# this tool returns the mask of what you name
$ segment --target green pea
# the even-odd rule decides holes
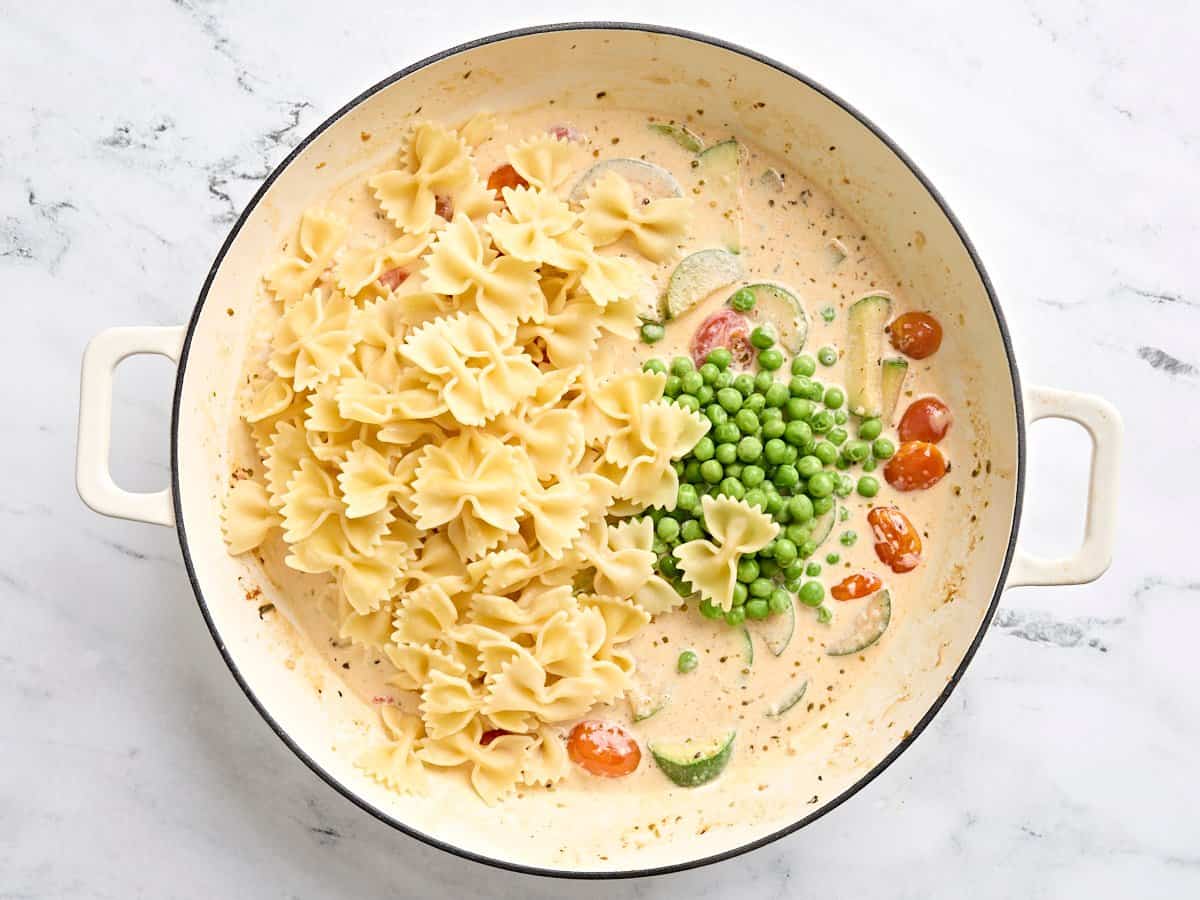
[[[826,562],[830,565],[835,565],[840,562],[840,555],[835,552],[830,552],[825,556]]]
[[[744,498],[745,492],[745,488],[738,479],[731,477],[725,477],[720,483],[719,487],[721,494],[736,500],[740,500]]]
[[[684,468],[684,464],[682,460],[673,460],[670,464],[673,471],[675,471],[678,476],[682,476]]]
[[[734,606],[728,611],[724,613],[724,617],[727,624],[734,627],[741,625],[745,620],[746,616],[744,606]]]
[[[824,589],[822,584],[818,581],[807,581],[802,586],[798,594],[798,599],[805,605],[811,607],[817,607],[823,602],[824,596]]]
[[[807,524],[799,523],[795,523],[787,526],[784,532],[785,537],[794,544],[798,546],[804,543],[811,535],[811,527]]]
[[[855,490],[855,480],[846,474],[839,474],[835,489],[835,494],[839,497],[847,497]]]
[[[708,435],[704,435],[696,444],[691,451],[691,455],[696,459],[702,462],[713,458],[715,450],[715,446],[713,440]]]
[[[749,601],[745,606],[747,620],[762,620],[768,618],[770,611],[768,600],[760,599],[756,599]]]
[[[737,445],[730,443],[721,443],[715,449],[715,460],[723,465],[727,465],[736,461],[737,457]]]
[[[699,659],[696,653],[689,649],[681,652],[678,657],[677,664],[677,670],[681,673],[689,673],[693,671],[698,667]]]
[[[828,497],[833,493],[835,485],[833,476],[823,471],[810,477],[807,483],[807,488],[808,494],[814,498],[819,498]]]
[[[798,397],[791,397],[785,405],[785,411],[787,419],[791,422],[808,423],[815,411],[815,405],[812,401]]]
[[[837,446],[839,446],[847,440],[848,436],[847,431],[839,426],[835,426],[828,431],[827,440]]]
[[[727,348],[715,348],[706,355],[706,362],[710,363],[716,366],[719,370],[723,371],[728,368],[732,361],[732,354]]]
[[[666,543],[656,538],[652,544],[652,551],[659,557],[669,552],[670,549]]]
[[[867,441],[860,439],[848,440],[842,451],[845,457],[852,462],[861,462],[870,456],[870,446]]]
[[[699,372],[693,370],[686,372],[680,376],[681,388],[684,393],[695,395],[704,385],[704,380]]]
[[[819,517],[824,515],[832,510],[835,502],[832,496],[813,498],[814,516]]]
[[[832,323],[836,316],[836,310],[832,305],[827,305],[820,310],[820,314],[826,323]]]
[[[734,377],[733,373],[723,369],[719,374],[713,384],[714,389],[719,389],[732,386]]]
[[[743,396],[739,391],[732,387],[718,389],[716,393],[716,401],[725,412],[729,414],[734,414],[741,408],[743,400]]]
[[[767,502],[764,511],[773,516],[777,516],[783,508],[784,498],[777,493],[768,492],[767,497]]]
[[[709,385],[702,385],[698,391],[694,395],[702,407],[706,406],[713,401],[715,394],[713,387]]]
[[[872,448],[874,456],[879,459],[887,459],[894,455],[895,451],[895,446],[889,439],[881,437],[877,439],[873,442]]]
[[[835,461],[835,465],[838,470],[848,470],[851,464],[849,460],[843,455],[839,455],[838,459]]]
[[[824,385],[816,381],[811,381],[801,396],[815,403],[822,400],[824,392]]]
[[[702,380],[705,385],[712,385],[720,373],[720,369],[715,364],[706,361],[697,370]]]
[[[839,425],[845,425],[849,419],[849,415],[845,409],[837,409],[834,414],[835,423]]]
[[[681,526],[680,536],[683,542],[689,542],[699,540],[703,537],[703,530],[699,522],[694,519],[690,519]]]
[[[795,357],[791,364],[791,371],[793,375],[804,376],[810,376],[814,374],[816,370],[816,362],[811,355],[802,354]]]
[[[741,438],[741,433],[736,424],[733,420],[729,420],[713,428],[712,435],[715,443],[718,444],[736,443]]]
[[[705,410],[705,415],[714,426],[723,424],[728,421],[728,412],[717,403],[711,403]]]
[[[656,358],[646,359],[641,369],[645,372],[660,374],[666,374],[667,370],[666,366],[661,359]]]
[[[683,476],[684,481],[694,485],[702,480],[700,469],[701,461],[696,459],[691,459],[685,464]]]
[[[698,495],[694,486],[687,483],[679,484],[676,503],[677,508],[687,510],[698,508],[700,504]]]
[[[742,438],[736,446],[736,450],[738,459],[745,463],[750,463],[754,462],[760,458],[762,454],[763,448],[762,442],[758,439],[752,436],[747,436]]]
[[[879,437],[882,432],[883,427],[882,422],[879,418],[868,418],[860,422],[858,429],[858,437],[865,441],[871,441]]]
[[[763,437],[767,439],[785,437],[787,426],[781,417],[771,417],[764,420],[762,426]],[[764,412],[771,412],[770,408]],[[802,423],[791,423],[794,424],[804,424]]]
[[[838,522],[844,522],[848,521],[850,517],[850,513],[848,509],[844,506],[839,507],[838,514]]]
[[[699,605],[699,610],[702,616],[710,620],[721,618],[725,615],[720,606],[707,599],[703,599]]]
[[[724,465],[724,472],[725,476],[740,480],[744,469],[743,464],[736,462]]]
[[[676,560],[670,553],[666,553],[658,558],[658,567],[660,574],[667,578],[672,578],[679,574]]]
[[[743,373],[736,376],[733,382],[733,386],[743,397],[747,397],[754,392],[754,377],[748,373]]]
[[[669,375],[666,380],[664,388],[664,394],[668,397],[674,398],[680,394],[682,387],[680,378],[675,375]]]
[[[857,490],[858,494],[866,498],[872,498],[877,495],[880,487],[879,482],[873,477],[869,475],[864,475],[859,478],[857,484]]]
[[[772,349],[763,350],[758,354],[757,361],[760,368],[769,371],[775,371],[782,367],[784,361],[784,357],[780,351]]]
[[[798,459],[800,454],[798,448],[792,445],[786,445],[784,463],[793,466]]]
[[[796,487],[800,481],[799,475],[795,467],[789,464],[783,464],[778,467],[774,474],[773,481],[778,487],[790,489]]]
[[[778,465],[783,463],[787,454],[787,446],[782,439],[775,438],[767,441],[764,446],[764,455],[767,462],[773,465]]]
[[[699,411],[700,405],[698,398],[690,394],[681,394],[675,398],[676,405],[694,413]]]
[[[784,436],[786,443],[798,449],[808,448],[813,442],[814,438],[813,431],[809,423],[797,420],[793,420],[786,425]]]
[[[703,480],[710,484],[715,484],[721,481],[724,476],[724,472],[722,464],[715,459],[711,459],[702,463],[700,469],[700,473]]]
[[[747,584],[749,584],[759,577],[760,568],[758,563],[753,556],[744,555],[738,560],[736,575],[737,581]]]
[[[797,523],[803,523],[807,522],[813,518],[813,508],[811,499],[807,496],[803,494],[799,494],[792,497],[788,500],[788,510],[793,521]]]
[[[813,455],[806,455],[797,460],[796,467],[799,475],[806,480],[822,470],[823,464],[820,459]]]
[[[876,470],[877,466],[877,461],[873,458],[867,458],[862,464],[862,468],[864,472],[872,472]]]
[[[729,305],[736,311],[745,313],[751,311],[754,307],[756,303],[756,298],[754,292],[746,288],[741,288],[732,295],[729,300]]]
[[[768,407],[777,408],[784,407],[788,401],[790,396],[788,388],[783,384],[776,382],[772,382],[767,388],[764,393],[766,403]]]
[[[837,362],[838,356],[837,350],[831,346],[823,346],[818,352],[818,361],[823,365],[827,367],[834,365]]]
[[[761,509],[765,509],[767,500],[767,496],[765,492],[758,488],[751,488],[746,491],[744,499],[747,504]]]
[[[825,390],[823,401],[825,406],[829,409],[839,409],[845,402],[845,393],[839,388],[835,386],[831,386]]]
[[[760,426],[759,419],[756,413],[749,409],[740,409],[732,419],[742,434],[752,434],[758,430]]]
[[[781,588],[775,588],[772,592],[768,599],[768,603],[771,613],[776,615],[786,613],[791,605],[791,599],[789,593],[785,590]]]
[[[810,577],[814,578],[820,575],[823,567],[818,563],[814,561],[807,564],[805,568],[805,574]]]
[[[665,517],[659,520],[656,527],[656,533],[660,539],[668,543],[677,539],[679,535],[680,527],[678,521],[673,518]]]
[[[671,374],[681,377],[686,374],[694,370],[694,365],[692,359],[686,356],[677,356],[672,359],[670,366]]]
[[[810,425],[814,433],[819,434],[825,434],[834,426],[833,415],[829,410],[823,410],[814,414],[810,421]]]
[[[827,624],[833,620],[833,612],[827,606],[821,605],[817,607],[816,613],[818,622],[822,624]]]
[[[767,405],[760,413],[760,418],[764,423],[768,421],[775,420],[782,422],[784,421],[784,413],[783,409],[777,406],[773,406]]]
[[[764,394],[774,383],[773,377],[770,372],[760,371],[755,376],[755,392]]]
[[[776,560],[769,558],[760,560],[760,565],[763,577],[772,578],[778,574],[780,570],[780,565]]]
[[[775,343],[775,336],[773,326],[766,324],[754,328],[750,336],[750,343],[755,349],[766,350],[772,347]]]
[[[789,394],[795,398],[806,398],[812,382],[811,378],[805,375],[793,375],[790,379],[788,384]]]
[[[810,557],[815,553],[818,546],[816,542],[809,539],[802,542],[799,546],[799,551],[801,559],[806,559]]]
[[[839,539],[841,544],[848,547],[852,546],[856,543],[858,536],[856,532],[852,530],[846,530],[840,535]]]
[[[816,456],[823,465],[830,465],[834,464],[839,455],[837,448],[831,443],[827,441],[821,441],[813,448],[812,455]]]
[[[755,598],[765,598],[769,596],[774,587],[772,581],[766,578],[760,576],[749,583],[748,588],[750,597]]]
[[[740,606],[744,604],[748,598],[748,591],[747,584],[739,581],[734,584],[732,595],[732,601],[734,606]]]
[[[756,488],[762,484],[765,478],[765,471],[759,465],[749,464],[744,467],[743,472],[741,477],[744,484],[749,488]]]
[[[775,550],[775,561],[782,566],[786,566],[795,561],[798,555],[798,549],[795,543],[789,539],[785,538],[778,538]]]
[[[647,344],[653,344],[662,340],[665,336],[665,330],[664,326],[658,323],[648,322],[642,325],[640,332],[642,341]]]
[[[745,399],[744,408],[754,412],[757,416],[765,411],[765,397],[760,393],[755,392]]]

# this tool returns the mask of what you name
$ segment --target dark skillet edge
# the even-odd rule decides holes
[[[515,29],[470,41],[427,57],[391,75],[359,94],[316,127],[273,169],[235,222],[210,268],[189,321],[179,360],[172,406],[170,472],[176,528],[188,578],[209,631],[225,663],[251,704],[285,745],[323,781],[357,807],[399,831],[430,846],[465,859],[525,875],[584,880],[619,879],[667,875],[724,861],[760,848],[789,835],[829,813],[870,784],[906,750],[933,720],[962,678],[990,625],[1000,601],[1016,547],[1025,483],[1026,437],[1022,392],[1011,337],[992,284],[976,250],[959,221],[926,175],[879,127],[845,100],[787,65],[730,42],[682,29],[626,22],[571,22]],[[350,110],[398,80],[443,59],[499,41],[540,34],[576,30],[638,31],[682,38],[734,52],[768,66],[801,82],[843,109],[883,142],[911,171],[950,222],[971,259],[989,299],[1004,346],[1013,384],[1017,439],[1017,465],[1013,516],[1008,543],[991,601],[979,629],[946,687],[904,740],[857,782],[818,810],[769,835],[718,854],[659,867],[612,872],[548,869],[489,857],[444,842],[411,827],[376,808],[329,774],[293,740],[261,703],[240,672],[216,628],[199,584],[189,547],[180,498],[178,429],[184,379],[194,332],[215,276],[232,244],[251,213],[282,172],[307,147]]]

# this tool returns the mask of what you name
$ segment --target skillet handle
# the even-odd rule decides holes
[[[170,488],[154,492],[132,492],[122,489],[114,482],[109,469],[113,376],[116,368],[125,358],[140,354],[162,355],[178,363],[185,331],[184,326],[156,327],[114,327],[99,333],[89,343],[84,352],[82,366],[76,476],[77,491],[86,505],[104,515],[173,527],[175,521]]]
[[[1007,587],[1085,584],[1098,579],[1110,566],[1115,539],[1119,465],[1123,431],[1122,421],[1116,408],[1104,399],[1091,395],[1042,387],[1031,387],[1024,392],[1024,404],[1028,424],[1047,418],[1059,418],[1076,422],[1088,431],[1092,439],[1092,448],[1084,541],[1074,555],[1060,559],[1044,559],[1017,548],[1007,583]]]

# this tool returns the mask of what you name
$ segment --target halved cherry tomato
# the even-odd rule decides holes
[[[435,195],[435,213],[448,222],[452,220],[453,216],[453,203],[452,198],[446,195]]]
[[[405,281],[409,277],[409,273],[402,268],[397,267],[386,271],[379,276],[378,280],[383,286],[389,290],[393,290]]]
[[[922,312],[909,312],[901,315],[891,323],[888,329],[893,347],[913,359],[924,359],[939,350],[943,334],[941,325],[932,315]]]
[[[891,486],[901,491],[909,491],[929,488],[935,484],[946,474],[947,464],[944,456],[934,444],[921,441],[910,441],[901,444],[895,454],[887,463],[884,469],[885,479]]]
[[[917,441],[936,443],[943,438],[951,426],[953,418],[949,409],[942,401],[935,397],[923,397],[913,402],[906,410],[899,425],[899,435],[902,442]]]
[[[568,738],[568,752],[571,759],[591,774],[609,777],[618,777],[630,774],[637,768],[641,758],[641,751],[635,739],[622,726],[599,720],[586,720],[573,727]]]
[[[486,746],[499,737],[514,733],[503,729],[490,729],[482,733],[480,740],[480,744]]]
[[[565,124],[552,126],[547,130],[552,136],[559,140],[574,141],[582,141],[583,137],[580,131],[573,126]]]
[[[874,593],[882,587],[882,580],[870,573],[859,573],[849,576],[831,588],[831,594],[836,600],[844,601],[861,598]]]
[[[495,192],[496,199],[502,199],[502,188],[528,187],[528,183],[516,170],[511,164],[505,164],[492,171],[488,178],[487,188]]]
[[[920,536],[910,520],[897,507],[874,507],[868,513],[868,521],[872,528],[878,558],[894,572],[901,573],[911,571],[919,564],[922,547]]]
[[[749,341],[751,323],[745,316],[729,308],[725,307],[714,312],[703,321],[694,333],[690,347],[692,357],[697,367],[704,363],[709,352],[722,347],[731,351],[734,368],[745,368],[752,362],[754,353]]]

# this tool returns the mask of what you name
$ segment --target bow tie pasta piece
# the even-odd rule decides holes
[[[357,337],[351,326],[353,304],[346,297],[317,288],[289,307],[277,324],[272,340],[273,352],[269,361],[270,368],[281,377],[291,378],[296,391],[312,389],[335,373],[350,354]]]
[[[443,650],[422,644],[393,643],[385,648],[385,654],[396,670],[388,679],[388,683],[401,689],[419,691],[424,684],[428,682],[433,671],[440,671],[444,673],[461,677],[466,674],[466,668]]]
[[[381,708],[381,718],[387,739],[364,750],[355,760],[355,764],[371,777],[390,788],[405,793],[426,793],[428,786],[427,774],[420,760],[415,756],[416,743],[425,736],[425,727],[420,717],[404,713],[395,707],[386,706]]]
[[[632,593],[630,599],[652,616],[660,615],[682,604],[684,598],[652,568],[651,573],[644,583]],[[630,518],[608,528],[608,543],[614,551],[633,549],[651,552],[654,539],[654,525],[650,517]]]
[[[230,554],[237,555],[256,548],[264,542],[271,530],[281,524],[282,519],[272,507],[266,487],[259,481],[252,479],[243,479],[236,482],[229,494],[223,512],[223,529]]]
[[[476,718],[482,699],[481,694],[467,678],[434,670],[421,690],[420,711],[430,738],[440,740],[462,731]]]
[[[367,647],[377,651],[383,649],[391,640],[395,610],[391,602],[383,602],[378,610],[360,615],[350,604],[343,594],[339,594],[337,615],[339,640],[350,640],[353,644]]]
[[[337,489],[335,478],[315,459],[310,456],[300,460],[299,468],[289,482],[281,509],[285,539],[288,543],[295,544],[311,536],[328,521],[338,523],[350,547],[359,552],[366,554],[379,544],[393,518],[393,514],[386,509],[361,518],[350,518]]]
[[[241,417],[248,423],[252,424],[278,416],[294,404],[296,395],[288,379],[272,377],[263,381],[244,398]]]
[[[626,372],[597,381],[585,370],[581,392],[571,405],[580,415],[583,421],[586,439],[589,445],[600,445],[619,433],[636,430],[643,408],[649,404],[662,398],[667,376],[661,373],[634,371]]]
[[[342,218],[326,211],[308,210],[302,216],[294,252],[277,265],[265,278],[268,288],[284,305],[285,310],[311,290],[334,258],[346,236],[349,227]]]
[[[506,210],[502,215],[493,215],[488,218],[486,227],[495,244],[503,253],[533,264],[547,263],[561,269],[570,269],[573,250],[559,239],[577,227],[578,219],[566,203],[548,191],[520,187],[502,189]]]
[[[383,245],[357,245],[343,248],[337,255],[333,268],[334,280],[340,290],[348,296],[357,298],[361,295],[386,296],[411,273],[404,271],[406,267],[411,266],[426,249],[431,241],[428,234],[403,235]]]
[[[445,767],[470,766],[470,782],[479,795],[488,805],[494,805],[514,788],[521,776],[527,753],[536,742],[533,737],[523,734],[507,734],[498,736],[487,744],[482,744],[483,726],[477,717],[465,728],[445,738],[439,739],[428,737],[422,741],[417,754],[422,761],[430,766]]]
[[[610,172],[595,181],[583,203],[582,221],[585,233],[596,246],[608,246],[627,234],[643,255],[654,262],[661,262],[673,256],[687,235],[691,219],[691,201],[686,198],[662,198],[640,205],[636,203],[632,186],[616,172]]]
[[[607,637],[606,620],[598,610],[591,608],[580,608],[572,613],[564,610],[555,613],[541,625],[537,633],[534,646],[534,656],[550,675],[562,677],[578,677],[587,674],[590,659],[604,648]]]
[[[354,366],[367,379],[380,386],[391,387],[401,378],[405,365],[399,355],[400,346],[411,329],[449,313],[452,308],[450,301],[438,295],[426,292],[394,295],[365,304],[355,313],[353,327],[360,338],[354,352]]]
[[[337,478],[348,518],[354,519],[376,514],[388,508],[392,496],[408,493],[409,483],[392,470],[393,463],[383,454],[363,441],[356,441],[340,465],[340,471]]]
[[[405,341],[402,350],[404,356],[433,380],[441,383],[441,396],[449,410],[462,425],[480,425],[499,414],[509,411],[534,392],[540,380],[540,373],[528,355],[501,339],[488,323],[478,317],[463,313],[451,318],[438,320],[415,331]]]
[[[414,505],[418,515],[417,523],[420,528],[432,528],[455,521],[480,520],[505,533],[515,532],[521,510],[522,496],[527,487],[522,475],[525,471],[519,452],[491,435],[469,430],[439,446],[429,445],[424,449],[414,482]]]
[[[434,223],[439,197],[445,197],[469,187],[476,177],[465,143],[448,128],[424,121],[414,127],[401,153],[400,164],[397,169],[381,173],[369,179],[368,183],[386,216],[403,231],[410,233],[422,233],[430,230]]]
[[[427,290],[454,297],[464,297],[464,303],[472,305],[497,331],[504,332],[519,320],[529,318],[536,311],[540,296],[536,263],[524,261],[515,257],[497,255],[468,217],[459,213],[447,228],[443,229],[425,258],[424,285]]]
[[[614,546],[610,536],[611,527],[601,518],[591,520],[586,530],[576,543],[576,549],[586,562],[595,569],[594,588],[599,593],[624,599],[633,596],[653,574],[656,555],[650,550],[632,546]]]
[[[441,583],[432,583],[411,592],[401,599],[394,621],[393,640],[398,643],[434,644],[443,634],[458,621],[458,609]]]
[[[597,701],[597,690],[602,686],[601,679],[592,676],[598,663],[592,662],[586,675],[553,680],[529,650],[509,641],[505,649],[509,658],[502,663],[497,674],[490,675],[486,682],[486,694],[480,710],[499,726],[510,731],[527,731],[537,719],[544,722],[562,721],[580,717]],[[608,684],[612,673],[605,673],[604,684]]]
[[[743,502],[724,497],[717,499],[705,495],[702,499],[703,520],[712,538],[690,541],[675,548],[674,555],[679,561],[679,568],[685,579],[704,597],[727,612],[732,606],[737,564],[741,555],[755,552],[768,544],[778,533],[779,527],[769,516]]]
[[[602,489],[598,476],[586,474],[567,478],[549,486],[542,486],[535,478],[531,479],[522,499],[522,508],[531,518],[538,543],[551,558],[560,558],[583,530],[590,507],[589,498]]]
[[[578,606],[570,585],[551,588],[533,588],[522,590],[517,598],[477,592],[470,600],[469,610],[472,623],[508,640],[531,638],[538,633],[544,623],[559,612],[578,613]],[[489,656],[484,662],[485,671],[495,672],[499,670],[499,663]],[[488,636],[481,634],[476,637],[476,643],[482,643]]]
[[[519,326],[517,334],[517,342],[528,348],[537,342],[543,351],[542,356],[557,368],[567,368],[586,364],[596,349],[600,338],[600,323],[604,312],[584,297],[567,304],[561,312],[545,315],[540,323],[526,323]]]
[[[632,302],[636,308],[656,309],[657,304],[653,285],[640,268],[634,261],[623,256],[597,253],[589,240],[581,232],[572,232],[561,237],[559,242],[572,250],[565,258],[563,268],[577,276],[580,285],[596,304],[602,307],[623,301]]]
[[[549,787],[566,777],[570,766],[566,742],[557,730],[546,726],[540,726],[534,734],[535,741],[526,751],[521,773],[521,782],[528,786],[539,785]]]
[[[638,605],[631,600],[597,594],[579,596],[579,602],[583,608],[597,611],[603,620],[605,628],[604,642],[595,654],[598,659],[614,659],[614,649],[616,645],[628,642],[650,621],[650,615]],[[618,663],[627,671],[632,671],[631,659],[625,658]]]
[[[545,409],[528,415],[507,414],[497,418],[493,424],[492,430],[507,442],[519,446],[524,452],[538,479],[544,481],[561,476],[578,466],[584,447],[583,425],[578,413],[570,409]]]
[[[548,133],[528,138],[517,145],[506,147],[509,162],[521,177],[532,187],[547,191],[554,191],[571,173],[575,167],[574,160],[577,150],[570,141],[557,138]]]
[[[625,432],[619,443],[615,435],[608,448],[630,459],[617,493],[645,507],[656,506],[670,510],[675,507],[679,485],[678,475],[671,466],[671,462],[684,456],[707,432],[712,425],[708,420],[681,407],[664,401],[646,405],[636,427]]]

